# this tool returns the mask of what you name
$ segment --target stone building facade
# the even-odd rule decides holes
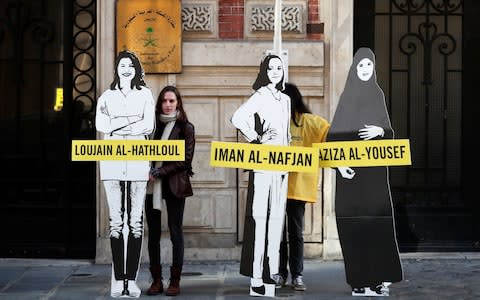
[[[261,58],[265,51],[273,48],[273,0],[183,0],[182,5],[182,72],[178,74],[147,74],[146,81],[156,97],[164,85],[175,84],[182,93],[189,119],[195,124],[197,145],[193,166],[195,174],[193,178],[194,196],[187,199],[184,220],[186,260],[222,260],[239,259],[242,239],[247,177],[243,170],[209,167],[210,141],[239,141],[239,136],[230,122],[230,116],[241,103],[247,100],[252,91],[251,86],[256,76]],[[283,48],[288,51],[289,80],[299,86],[313,112],[331,120],[351,62],[353,43],[353,0],[284,0],[282,10]],[[341,257],[336,228],[333,203],[334,183],[332,169],[320,170],[319,190],[317,203],[307,205],[305,216],[305,244],[306,256],[332,259]],[[111,73],[101,71],[113,69],[115,53],[115,1],[99,1],[97,5],[98,24],[97,29],[97,94],[106,89],[111,81]],[[110,262],[110,251],[108,235],[108,212],[102,186],[97,178],[97,223],[96,262]],[[162,239],[163,259],[170,261],[170,243],[167,231]],[[146,259],[146,246],[143,255]],[[165,217],[163,221],[166,230]]]

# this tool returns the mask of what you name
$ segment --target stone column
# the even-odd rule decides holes
[[[332,120],[340,96],[343,90],[347,76],[353,57],[353,0],[320,0],[320,18],[324,23],[325,61],[325,95],[326,101],[329,105],[330,121]],[[341,259],[342,255],[338,237],[335,216],[335,170],[326,168],[324,171],[324,241],[323,259]]]
[[[97,76],[97,96],[101,95],[108,88],[111,81],[114,68],[115,52],[115,1],[98,1],[97,4],[97,56],[96,60]],[[97,164],[96,180],[97,218],[96,253],[95,262],[100,263],[111,262],[111,255],[109,235],[109,216],[105,193],[100,180],[99,173],[98,162]],[[101,138],[97,135],[97,139]]]

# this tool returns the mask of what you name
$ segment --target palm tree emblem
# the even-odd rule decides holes
[[[155,41],[158,40],[152,38],[153,31],[154,31],[152,27],[149,27],[146,29],[147,37],[144,41],[145,41],[144,46],[145,47],[150,46],[155,47],[156,45]]]

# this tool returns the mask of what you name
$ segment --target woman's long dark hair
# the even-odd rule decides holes
[[[259,72],[255,81],[252,87],[254,90],[258,90],[258,89],[271,83],[270,79],[268,77],[267,72],[269,65],[270,60],[274,58],[277,58],[283,63],[282,59],[279,56],[275,55],[267,55],[262,61],[259,68]],[[285,75],[285,71],[283,67],[283,73],[281,81],[275,85],[277,90],[283,91],[285,82],[284,81]]]
[[[177,101],[177,112],[178,110],[177,120],[179,120],[183,122],[188,122],[188,119],[185,111],[183,107],[183,103],[181,95],[178,89],[174,86],[168,85],[170,86],[165,86],[161,91],[159,95],[157,100],[156,109],[157,113],[163,113],[162,108],[162,104],[164,97],[167,92],[172,92],[176,95]]]
[[[130,58],[134,66],[135,70],[135,75],[131,82],[131,89],[135,88],[140,91],[141,86],[146,86],[144,79],[144,72],[140,62],[137,56],[132,52],[125,50],[119,53],[117,57],[115,62],[114,79],[110,86],[110,90],[115,90],[120,81],[118,70],[118,66],[121,59],[126,58]]]
[[[289,96],[291,100],[291,119],[297,127],[298,127],[302,126],[298,123],[297,117],[303,113],[311,113],[311,112],[307,105],[304,103],[302,94],[301,93],[296,85],[292,83],[285,83],[285,88],[283,92]]]

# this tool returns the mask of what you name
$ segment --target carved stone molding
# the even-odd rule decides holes
[[[257,6],[253,6],[251,12],[251,17],[250,21],[251,25],[251,31],[274,31],[274,7],[269,5],[259,5]],[[281,15],[282,21],[282,31],[288,31],[297,33],[301,33],[303,29],[302,26],[302,20],[303,16],[302,11],[302,7],[299,5],[292,6],[282,7],[282,11]]]
[[[187,4],[182,7],[182,27],[183,31],[207,31],[211,32],[213,27],[212,22],[212,6],[207,4],[196,5],[192,4]]]
[[[189,0],[191,1],[182,1],[182,28],[184,37],[188,39],[195,39],[216,38],[217,34],[218,21],[217,14],[218,9],[217,1],[210,0],[198,1]]]
[[[245,4],[245,20],[244,27],[246,37],[263,39],[264,38],[271,38],[274,30],[274,1],[256,0],[247,0]],[[307,1],[292,1],[283,1],[281,17],[282,21],[282,36],[288,39],[303,38],[306,36],[306,23],[308,18],[307,13]]]

